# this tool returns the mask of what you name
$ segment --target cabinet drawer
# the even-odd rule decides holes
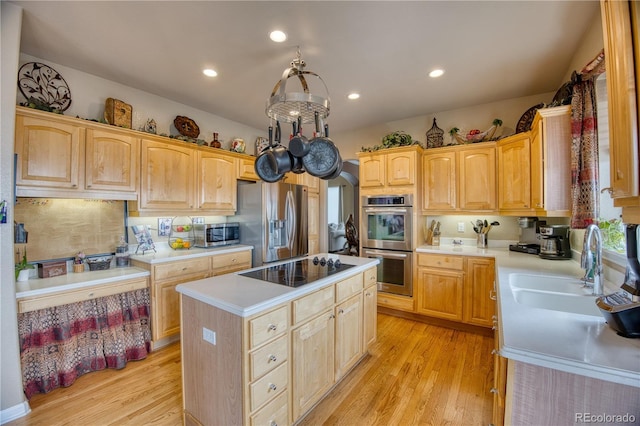
[[[201,273],[207,274],[209,270],[210,261],[208,257],[201,257],[203,258],[188,259],[154,266],[154,280],[156,281],[178,277],[182,277],[186,275]]]
[[[363,286],[363,275],[359,274],[355,276],[336,283],[336,302],[338,303],[344,300],[354,294],[362,290]]]
[[[283,336],[259,349],[249,354],[250,362],[251,380],[254,380],[275,368],[287,360],[288,351],[287,336],[283,334]]]
[[[377,283],[377,268],[375,267],[364,271],[364,282],[363,287],[365,288],[369,286]]]
[[[287,307],[284,306],[276,310],[250,320],[249,323],[249,330],[250,348],[254,348],[280,334],[286,331],[288,322]]]
[[[22,313],[84,301],[132,291],[148,287],[147,278],[139,278],[88,288],[58,293],[18,300],[18,313]]]
[[[288,364],[285,362],[274,370],[250,385],[250,411],[254,411],[287,388],[288,382]]]
[[[463,270],[464,258],[461,256],[433,255],[418,255],[418,266],[421,266],[437,268],[442,268],[458,270]]]
[[[332,285],[321,290],[296,300],[292,302],[293,316],[293,323],[296,324],[304,320],[312,317],[322,312],[334,304],[334,286]]]
[[[287,392],[284,392],[277,397],[263,408],[250,417],[250,426],[267,426],[288,425],[290,424],[288,414]]]
[[[212,267],[216,273],[224,272],[230,272],[252,267],[251,266],[251,251],[244,251],[240,252],[236,252],[217,255],[213,256],[211,260],[212,262]]]

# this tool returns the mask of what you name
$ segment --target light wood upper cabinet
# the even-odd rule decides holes
[[[138,207],[131,210],[187,211],[194,208],[196,151],[189,147],[150,139],[143,139],[141,150],[141,189]]]
[[[416,151],[407,151],[405,152],[400,152],[390,153],[386,155],[386,161],[387,173],[386,171],[387,180],[386,184],[389,186],[398,186],[415,185],[416,170]]]
[[[84,155],[84,129],[72,123],[59,120],[55,117],[50,119],[39,114],[18,110],[16,117],[16,132],[15,151],[18,155],[18,161],[16,173],[16,182],[19,190],[21,186],[36,187],[44,187],[70,189],[77,189],[84,186],[84,181],[80,173],[80,161]]]
[[[116,190],[136,192],[138,188],[138,182],[140,158],[140,150],[139,139],[129,134],[88,128],[86,132],[86,188],[94,190]]]
[[[422,158],[423,172],[423,210],[429,213],[468,212],[494,212],[497,208],[496,197],[496,149],[494,143],[483,143],[476,145],[466,145],[453,147],[430,149],[425,151]]]
[[[290,172],[285,174],[283,181],[285,183],[304,185],[308,187],[308,192],[318,194],[320,189],[320,178],[313,176],[308,173],[302,173],[298,174]]]
[[[427,150],[423,156],[422,163],[424,180],[423,183],[423,210],[449,211],[454,211],[457,207],[457,177],[456,154],[456,150],[439,150]]]
[[[197,164],[196,169],[198,174],[197,185],[197,204],[196,208],[204,210],[224,211],[235,212],[237,205],[237,194],[236,185],[237,181],[235,172],[237,167],[235,158],[221,155],[214,151],[198,151],[197,156]]]
[[[498,199],[499,209],[501,214],[510,215],[532,214],[531,203],[530,132],[525,132],[514,135],[501,140],[497,142],[498,158]]]
[[[16,172],[16,195],[21,196],[75,198],[115,199],[130,200],[137,197],[139,166],[139,139],[126,130],[118,129],[110,130],[107,126],[78,119],[16,106],[16,136],[14,148],[18,156]]]
[[[242,157],[238,159],[238,165],[237,180],[259,181],[260,180],[258,176],[255,171],[255,163],[256,157]]]
[[[368,155],[359,155],[359,159],[360,163],[359,167],[360,175],[360,188],[371,188],[384,187],[386,183],[386,164],[384,155],[380,154],[372,154]]]
[[[531,202],[537,216],[569,217],[571,212],[571,106],[560,106],[552,108],[546,108],[537,110],[532,126],[531,135]]]
[[[467,211],[492,211],[496,209],[496,153],[495,146],[484,146],[479,146],[461,150],[458,154],[459,178],[459,209]]]
[[[610,169],[612,194],[615,206],[635,208],[636,218],[640,218],[640,172],[638,124],[638,112],[637,107],[640,97],[637,87],[640,76],[640,45],[633,42],[639,40],[638,22],[640,18],[639,8],[637,2],[601,0],[601,10],[606,66],[609,116]]]

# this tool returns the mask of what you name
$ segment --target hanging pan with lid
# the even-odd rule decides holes
[[[336,170],[341,161],[338,149],[328,137],[322,136],[318,113],[315,114],[316,128],[316,132],[317,136],[310,141],[309,148],[309,152],[302,158],[304,167],[307,172],[313,176],[323,179],[328,179]],[[328,126],[326,128],[328,132]]]
[[[270,125],[268,130],[269,136],[269,147],[260,154],[257,158],[255,162],[254,166],[256,173],[260,179],[266,182],[276,182],[280,180],[284,177],[284,173],[278,173],[273,167],[268,155],[273,148],[273,127]]]

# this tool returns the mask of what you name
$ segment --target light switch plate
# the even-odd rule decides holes
[[[458,222],[457,227],[457,231],[463,233],[465,232],[465,223],[463,222]]]
[[[216,345],[216,335],[215,331],[213,331],[205,327],[203,327],[203,340],[204,340],[212,344],[212,345]]]

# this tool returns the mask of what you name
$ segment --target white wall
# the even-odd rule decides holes
[[[5,423],[26,413],[30,409],[23,394],[19,352],[15,290],[13,242],[13,165],[15,114],[14,99],[15,99],[22,14],[22,9],[12,4],[2,1],[0,5],[1,25],[0,32],[2,59],[0,65],[0,91],[2,95],[0,102],[0,198],[9,202],[7,224],[0,224],[0,406],[0,423]]]
[[[60,73],[70,88],[72,101],[69,109],[64,111],[64,115],[99,120],[103,118],[105,102],[109,97],[121,100],[132,105],[132,128],[139,131],[150,117],[157,121],[157,134],[179,135],[173,124],[175,117],[179,115],[188,117],[194,120],[200,129],[200,134],[199,138],[209,142],[213,140],[213,133],[217,131],[223,149],[229,149],[231,141],[237,137],[244,139],[247,147],[247,154],[254,154],[255,143],[256,137],[267,137],[266,129],[257,129],[154,95],[58,64],[24,54],[20,54],[20,66],[28,62],[41,62],[53,68]],[[16,98],[18,104],[27,100],[18,90]]]

